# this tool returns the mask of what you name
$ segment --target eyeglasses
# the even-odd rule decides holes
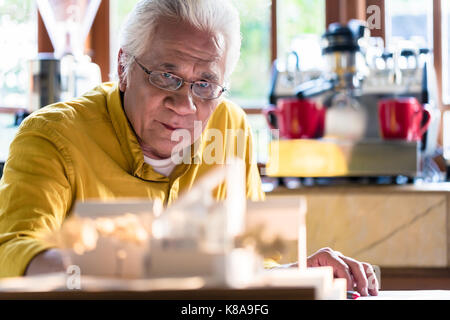
[[[144,67],[134,56],[134,59],[136,62],[148,76],[149,82],[156,87],[164,90],[171,91],[176,91],[181,88],[184,83],[190,84],[191,92],[196,96],[202,99],[209,100],[215,99],[221,96],[227,89],[219,85],[210,82],[204,81],[198,81],[190,82],[186,81],[182,78],[167,72],[155,71],[151,71]]]

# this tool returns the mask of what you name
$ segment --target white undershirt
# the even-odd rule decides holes
[[[147,157],[144,154],[144,160],[147,164],[151,165],[154,171],[159,173],[165,176],[169,176],[175,167],[176,165],[172,160],[171,158],[170,158],[159,160],[154,159]]]

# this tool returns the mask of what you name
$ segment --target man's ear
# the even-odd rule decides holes
[[[122,48],[120,48],[118,56],[118,69],[119,83],[119,87],[120,91],[125,92],[127,87],[127,78],[125,72],[125,68],[123,64],[124,58],[125,53],[123,52]]]

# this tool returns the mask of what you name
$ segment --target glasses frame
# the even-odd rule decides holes
[[[206,81],[198,81],[190,82],[176,75],[170,73],[173,77],[180,80],[177,88],[173,90],[161,87],[152,82],[150,77],[152,73],[169,73],[167,72],[150,70],[148,69],[138,61],[136,57],[133,57],[135,61],[148,76],[148,80],[150,84],[162,90],[173,92],[178,91],[186,82],[186,84],[190,84],[190,89],[193,95],[201,99],[206,100],[211,100],[218,99],[226,90],[227,92],[227,88],[224,87],[215,83],[210,82]],[[205,98],[196,94],[194,90],[193,89],[194,84],[198,84],[196,83],[206,83],[211,84],[217,86],[221,89],[217,97],[209,98]]]

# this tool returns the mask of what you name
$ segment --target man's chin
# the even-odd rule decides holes
[[[152,155],[151,158],[160,159],[165,159],[171,158],[179,159],[180,155],[184,155],[186,151],[189,151],[192,144],[188,144],[187,141],[179,142],[165,139],[161,139],[157,145],[153,145],[147,148],[143,147],[144,154],[148,154]]]
[[[154,155],[160,159],[177,158],[178,158],[178,155],[181,154],[181,150],[179,146],[178,147],[174,147],[170,149],[168,149],[166,145],[165,147],[167,148],[161,149],[155,150],[153,153]]]
[[[162,150],[164,151],[155,151],[153,152],[154,156],[160,159],[166,159],[171,158],[172,154],[172,153],[171,149],[170,151]]]

